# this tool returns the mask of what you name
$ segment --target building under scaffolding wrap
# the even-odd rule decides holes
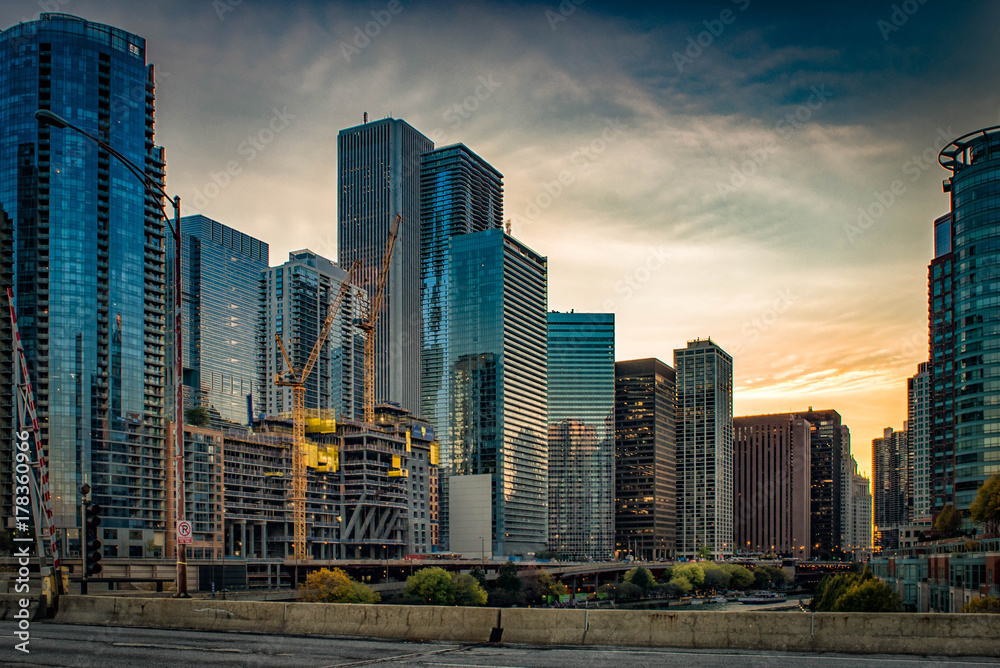
[[[313,559],[384,559],[431,552],[437,535],[437,480],[438,450],[431,427],[397,407],[386,405],[376,408],[376,424],[310,418],[307,423],[308,452],[307,457],[306,530],[308,550]],[[290,421],[266,420],[254,424],[258,433],[227,430],[224,437],[225,553],[228,557],[271,560],[291,557],[294,532],[289,490],[291,479]]]

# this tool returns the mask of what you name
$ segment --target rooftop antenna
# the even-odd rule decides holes
[[[506,233],[509,237],[511,234],[511,221],[512,220],[508,219],[505,222]]]
[[[368,115],[367,111],[365,111],[363,117],[363,121],[366,125],[368,121]]]

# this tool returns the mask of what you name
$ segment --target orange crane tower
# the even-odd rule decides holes
[[[364,350],[364,422],[369,423],[374,423],[374,357],[375,327],[380,311],[384,296],[384,290],[390,267],[390,262],[402,217],[397,213],[388,237],[374,294],[369,297],[367,309],[363,309],[362,318],[356,325],[365,333]]]
[[[304,367],[300,371],[294,368],[279,335],[275,335],[286,364],[286,372],[275,375],[275,385],[292,387],[293,406],[292,415],[293,430],[292,453],[292,495],[294,535],[293,544],[293,558],[297,560],[305,560],[309,558],[306,549],[306,524],[305,520],[306,476],[305,410],[304,406],[305,384],[317,360],[338,312],[342,301],[350,288],[356,272],[361,263],[356,261],[349,269],[327,314],[320,333]]]

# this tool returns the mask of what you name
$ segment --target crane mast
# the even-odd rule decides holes
[[[388,277],[393,250],[398,234],[399,227],[402,221],[402,216],[397,214],[390,230],[377,279],[374,294],[370,296],[367,310],[358,325],[365,335],[364,346],[364,422],[369,423],[374,423],[374,358],[375,328],[380,312],[384,296],[385,285]]]
[[[344,298],[349,290],[360,262],[356,261],[350,268],[342,282],[335,299],[329,309],[319,335],[311,351],[306,363],[300,371],[294,368],[278,333],[275,337],[284,359],[287,369],[284,374],[275,374],[275,385],[290,387],[292,391],[292,480],[290,501],[292,501],[294,534],[293,539],[293,559],[304,560],[309,558],[306,549],[306,531],[305,512],[306,490],[306,466],[305,411],[304,404],[305,384],[318,358]]]

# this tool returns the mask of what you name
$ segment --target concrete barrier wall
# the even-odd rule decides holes
[[[62,596],[56,621],[62,623],[403,639],[428,641],[489,642],[495,628],[502,629],[502,643],[630,646],[904,654],[1000,656],[1000,615],[762,612],[740,612],[547,609],[509,609],[274,602],[92,596]]]

